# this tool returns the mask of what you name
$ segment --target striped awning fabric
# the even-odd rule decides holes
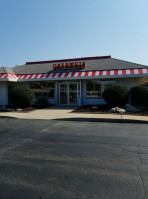
[[[18,80],[18,76],[15,74],[0,74],[0,80],[9,81],[17,81]]]
[[[101,78],[117,77],[121,77],[121,78],[125,76],[135,76],[135,77],[143,74],[144,75],[148,75],[148,68],[145,68],[141,69],[124,69],[116,70],[92,71],[88,71],[70,72],[58,72],[52,73],[34,74],[17,75],[13,74],[0,74],[0,79],[8,79],[8,81],[12,81],[10,80],[17,81],[23,81],[37,79],[37,80],[42,79],[64,79],[68,78],[77,79],[75,78],[83,79],[92,78],[90,77],[96,78],[103,77]]]

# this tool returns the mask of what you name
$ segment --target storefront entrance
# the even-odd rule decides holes
[[[59,86],[59,104],[62,105],[77,105],[78,103],[78,97],[79,91],[78,93],[79,87],[79,83],[77,82],[75,83],[60,83]]]

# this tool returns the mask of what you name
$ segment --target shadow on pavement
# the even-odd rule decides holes
[[[83,122],[81,121],[86,122],[102,122],[117,123],[135,123],[144,124],[148,124],[148,121],[140,120],[136,120],[130,119],[132,120],[128,119],[110,119],[106,118],[108,119],[102,118],[61,118],[59,119],[54,119],[52,120],[65,121],[72,121]]]
[[[20,119],[16,117],[6,116],[0,116],[0,119]]]
[[[70,105],[71,106],[66,106],[62,105],[64,106],[60,106],[56,105],[58,106],[53,106],[45,108],[43,109],[46,110],[71,110],[71,111],[75,110],[78,106]]]

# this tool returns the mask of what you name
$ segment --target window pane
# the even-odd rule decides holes
[[[36,98],[41,97],[49,97],[54,98],[54,82],[50,82],[44,81],[46,82],[31,82],[30,85],[31,88],[34,93]]]
[[[115,81],[103,81],[102,84],[102,94],[105,90],[105,89],[112,85],[113,85],[117,82]]]
[[[31,88],[35,95],[35,97],[42,97],[42,83],[40,82],[31,82],[30,84],[30,88]]]
[[[47,90],[47,93],[48,97],[53,98],[54,98],[54,82],[47,82],[46,86]]]
[[[100,82],[94,81],[87,81],[87,97],[92,98],[102,97],[101,96],[101,86]]]
[[[78,97],[81,97],[80,88],[80,83],[78,83]]]

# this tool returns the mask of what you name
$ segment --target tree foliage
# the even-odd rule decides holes
[[[34,101],[35,97],[34,94],[31,89],[30,89],[26,87],[17,87],[13,88],[13,89],[10,94],[10,98],[13,105],[17,107],[23,108],[30,107]]]
[[[148,87],[142,86],[138,86],[131,88],[130,93],[130,98],[132,102],[133,105],[146,106],[148,106]]]

